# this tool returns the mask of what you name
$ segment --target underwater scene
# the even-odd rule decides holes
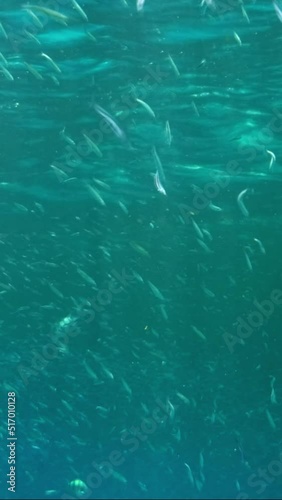
[[[0,244],[1,374],[0,409],[0,498],[5,499],[176,499],[278,499],[282,497],[282,109],[282,2],[257,0],[37,0],[2,0],[0,10]]]

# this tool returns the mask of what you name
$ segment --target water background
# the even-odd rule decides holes
[[[67,16],[67,24],[61,24],[49,13],[36,11],[41,27],[19,1],[9,0],[7,6],[2,0],[0,51],[4,58],[0,75],[0,182],[1,420],[1,498],[65,498],[74,494],[68,483],[79,478],[89,488],[81,498],[281,498],[282,451],[281,430],[281,249],[281,145],[282,123],[281,72],[282,26],[271,2],[207,2],[147,0],[139,13],[134,0],[81,1],[87,22],[68,0],[37,4]],[[7,492],[7,391],[16,392],[16,494]],[[162,165],[165,195],[156,189],[154,175],[159,167],[156,154]],[[108,113],[118,128],[108,128],[96,105]],[[240,209],[236,198],[245,189],[243,200],[249,215]],[[267,300],[270,313],[262,313],[256,304]],[[113,451],[120,452],[120,465],[114,465]],[[100,149],[90,149],[84,134]],[[49,55],[57,68],[41,53]]]

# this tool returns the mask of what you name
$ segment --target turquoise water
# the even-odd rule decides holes
[[[1,326],[1,498],[209,498],[281,498],[282,474],[281,404],[281,311],[282,301],[281,264],[281,143],[282,125],[281,70],[282,30],[280,4],[209,0],[205,2],[145,0],[80,1],[64,0],[27,4],[13,0],[1,7],[0,48],[1,174],[0,178]],[[15,393],[15,434],[8,420],[8,393]],[[6,480],[15,459],[15,487]],[[17,438],[14,452],[6,447]]]

